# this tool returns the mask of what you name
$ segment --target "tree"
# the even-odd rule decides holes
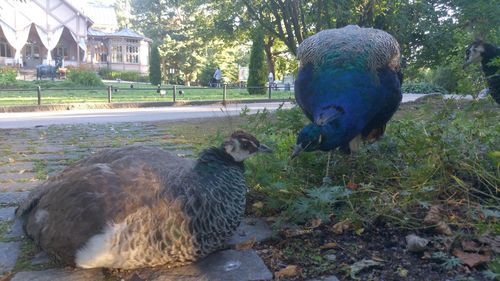
[[[266,59],[264,49],[264,33],[259,27],[255,32],[252,46],[250,56],[249,72],[248,83],[247,81],[249,94],[266,94],[265,84],[267,80],[267,72]]]
[[[157,45],[153,45],[151,49],[150,59],[149,70],[149,77],[151,84],[156,85],[161,84],[162,80],[160,61],[160,57]]]

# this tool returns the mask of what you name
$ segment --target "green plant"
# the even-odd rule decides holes
[[[160,64],[160,56],[158,48],[158,46],[154,45],[151,49],[150,59],[149,72],[149,80],[152,85],[158,85],[162,83],[162,76]]]
[[[5,86],[12,86],[16,84],[17,70],[14,68],[9,67],[5,66],[6,67],[0,67],[0,86],[4,87]]]
[[[94,71],[81,68],[75,68],[68,71],[67,77],[68,81],[69,81],[75,85],[87,86],[94,87],[100,86],[104,86],[104,85],[101,79]]]
[[[264,34],[261,29],[257,29],[254,35],[253,42],[251,50],[249,67],[248,88],[249,94],[258,94],[262,95],[266,93],[265,84],[267,80],[267,69],[265,56],[264,45]]]
[[[407,81],[409,82],[404,82],[402,85],[402,92],[405,93],[426,94],[435,93],[448,94],[447,90],[439,86],[426,82],[419,82]]]

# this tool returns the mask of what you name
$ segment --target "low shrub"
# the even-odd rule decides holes
[[[16,84],[17,71],[15,68],[9,67],[5,66],[7,67],[0,67],[0,86],[11,86]]]
[[[442,87],[437,85],[426,82],[419,82],[407,81],[409,82],[404,82],[402,85],[402,92],[405,93],[422,94],[439,93],[444,94],[448,94],[448,91]]]
[[[99,75],[102,79],[113,80],[117,80],[117,79],[125,81],[138,82],[148,82],[149,80],[148,76],[146,76],[137,71],[121,71],[113,70],[110,68],[101,68],[98,73]]]
[[[70,70],[69,70],[67,74],[67,78],[72,84],[77,85],[87,86],[91,87],[104,86],[102,80],[94,71],[85,69],[78,68],[74,68]]]
[[[278,222],[306,223],[317,218],[327,221],[333,217],[338,221],[348,217],[358,225],[368,225],[382,221],[396,226],[416,228],[423,227],[422,220],[430,205],[443,204],[443,210],[448,210],[457,224],[472,222],[486,224],[486,229],[494,228],[494,223],[488,224],[488,220],[482,221],[480,212],[494,209],[499,204],[498,189],[500,178],[498,167],[500,140],[496,133],[500,129],[498,121],[498,109],[484,101],[470,103],[434,98],[409,112],[402,112],[389,123],[386,136],[374,143],[364,145],[359,152],[348,156],[339,152],[332,152],[329,169],[329,178],[325,178],[325,169],[329,153],[321,152],[304,153],[291,161],[290,156],[299,129],[307,122],[300,109],[278,110],[275,115],[266,111],[247,116],[243,126],[245,130],[252,132],[259,140],[273,147],[274,153],[249,159],[247,163],[248,183],[252,190],[248,197],[263,201],[264,207],[258,210],[264,215],[279,216]]]

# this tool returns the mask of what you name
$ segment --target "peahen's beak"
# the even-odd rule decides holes
[[[273,151],[273,150],[264,144],[260,143],[259,148],[258,146],[258,150],[259,152],[268,153],[272,153]]]
[[[295,146],[293,152],[291,156],[291,159],[293,159],[300,154],[303,150],[302,146],[298,144],[298,145]]]

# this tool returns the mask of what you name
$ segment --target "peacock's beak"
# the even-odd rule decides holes
[[[302,146],[299,144],[297,144],[294,148],[293,152],[291,156],[291,159],[293,159],[297,156],[304,150]]]
[[[259,153],[260,152],[267,153],[271,153],[274,151],[266,145],[261,143],[258,148]]]

